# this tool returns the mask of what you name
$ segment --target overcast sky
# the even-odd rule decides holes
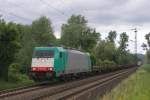
[[[73,14],[80,14],[84,16],[85,16],[88,21],[88,25],[93,28],[97,28],[95,29],[102,34],[102,38],[105,38],[110,30],[116,30],[118,34],[118,35],[122,32],[126,32],[130,36],[130,40],[134,40],[134,33],[131,29],[136,27],[138,30],[138,52],[140,53],[144,53],[144,52],[141,47],[141,44],[145,41],[144,37],[146,33],[150,32],[150,15],[149,11],[150,7],[150,4],[148,0],[0,0],[0,13],[6,21],[12,21],[18,23],[27,24],[31,24],[32,21],[41,16],[44,15],[50,18],[53,24],[53,26],[56,37],[60,38],[60,29],[62,24],[66,22],[69,17]],[[133,42],[129,42],[129,48],[133,53],[134,51],[134,44]],[[117,40],[118,42],[118,37]]]

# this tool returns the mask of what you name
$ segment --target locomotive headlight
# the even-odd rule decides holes
[[[51,67],[48,69],[51,71],[53,71],[53,68]]]
[[[33,67],[32,70],[35,71],[37,69]]]

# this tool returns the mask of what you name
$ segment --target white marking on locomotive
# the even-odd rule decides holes
[[[54,58],[32,58],[32,67],[54,67]]]

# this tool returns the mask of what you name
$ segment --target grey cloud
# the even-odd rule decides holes
[[[6,0],[0,0],[0,10],[4,10],[4,12],[0,12],[7,20],[12,21],[28,24],[30,24],[32,20],[34,20],[42,15],[48,16],[52,21],[53,24],[56,31],[60,30],[61,24],[66,22],[69,17],[73,14],[81,14],[85,16],[88,20],[90,23],[94,23],[97,25],[106,25],[121,24],[134,24],[149,23],[150,21],[150,15],[148,11],[149,8],[150,10],[150,5],[148,4],[148,0],[54,0]],[[16,15],[24,17],[31,20],[25,20],[14,16],[9,14],[6,14],[5,11],[6,11],[10,12]]]

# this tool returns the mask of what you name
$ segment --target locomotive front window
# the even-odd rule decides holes
[[[54,51],[43,50],[39,50],[34,52],[34,57],[39,58],[53,58],[54,56]]]

